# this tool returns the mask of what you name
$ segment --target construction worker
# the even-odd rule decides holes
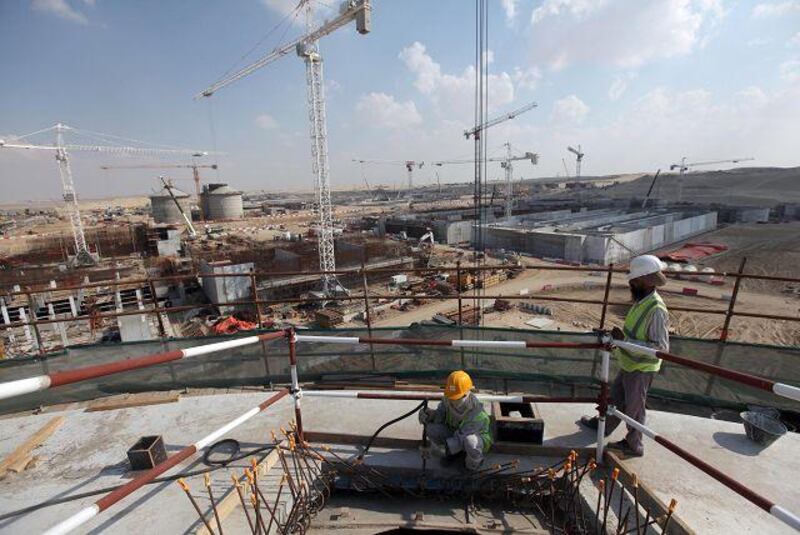
[[[632,259],[629,267],[628,282],[634,304],[626,314],[623,330],[615,326],[610,335],[615,339],[627,341],[669,352],[669,320],[667,308],[656,289],[668,282],[662,271],[662,262],[654,255],[643,255]],[[616,348],[614,352],[620,370],[610,388],[610,404],[640,423],[645,424],[647,392],[661,365],[661,359],[627,351]],[[642,432],[628,426],[628,432],[623,440],[608,444],[609,448],[618,450],[629,456],[643,456]],[[606,436],[612,433],[621,421],[617,418],[608,416],[606,422]],[[598,418],[585,416],[581,418],[581,424],[597,430]]]
[[[427,435],[430,444],[422,455],[432,455],[450,460],[463,453],[465,466],[468,470],[475,471],[480,467],[493,442],[491,419],[473,392],[473,382],[467,373],[459,370],[451,373],[447,378],[443,399],[436,409],[424,408],[419,412],[419,422],[427,428]]]

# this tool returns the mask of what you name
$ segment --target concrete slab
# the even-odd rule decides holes
[[[0,515],[56,497],[62,497],[117,485],[128,481],[126,451],[141,435],[162,434],[169,452],[173,452],[201,438],[268,397],[270,393],[233,393],[217,395],[187,396],[175,403],[90,413],[77,409],[35,416],[10,417],[0,420],[0,456],[6,455],[56,413],[67,416],[64,425],[34,453],[43,459],[38,465],[20,474],[13,474],[0,481]],[[800,435],[788,434],[764,450],[748,442],[739,424],[650,410],[648,425],[753,489],[793,510],[800,504],[800,487],[795,485],[800,461],[794,453],[800,446]],[[679,516],[699,533],[794,533],[789,528],[671,453],[663,447],[646,439],[646,457],[622,461],[665,502],[677,498]],[[146,486],[107,511],[88,525],[88,533],[141,533],[144,525],[160,532],[181,533],[192,531],[201,525],[184,494],[173,481]],[[306,429],[369,436],[383,423],[415,407],[414,401],[305,398],[302,402]],[[595,407],[589,404],[538,404],[536,408],[545,422],[545,446],[574,447],[593,447],[595,436],[575,423],[582,414],[591,414]],[[228,434],[241,442],[244,451],[269,441],[269,431],[284,426],[293,415],[291,399],[285,399]],[[99,495],[45,508],[0,522],[0,533],[39,532],[95,501]],[[368,461],[414,466],[420,461],[415,452],[375,448]],[[381,436],[417,440],[422,436],[415,416],[387,428]],[[230,469],[213,471],[212,486],[218,496],[230,489]],[[200,476],[187,478],[201,507],[208,511],[209,504]],[[231,532],[247,528],[241,511],[230,516]],[[197,458],[165,474],[206,467]],[[355,446],[336,446],[341,454],[354,454]],[[524,458],[525,464],[542,465],[547,459]],[[610,439],[621,438],[625,430],[620,427]],[[246,462],[237,462],[234,469],[240,474]],[[497,456],[498,462],[512,456]]]

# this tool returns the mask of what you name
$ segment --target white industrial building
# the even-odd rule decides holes
[[[635,255],[654,250],[716,228],[717,224],[717,211],[675,211],[653,210],[630,212],[615,210],[598,210],[575,212],[560,210],[515,217],[485,225],[486,247],[492,249],[505,249],[540,257],[563,259],[570,262],[605,264],[624,261]]]

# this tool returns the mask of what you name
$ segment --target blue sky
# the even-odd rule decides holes
[[[539,152],[540,165],[517,164],[517,177],[551,176],[561,171],[567,144],[581,144],[586,153],[584,175],[662,170],[682,156],[696,161],[755,156],[754,165],[800,166],[796,143],[800,136],[800,0],[498,0],[490,6],[491,113],[499,113],[535,100],[540,107],[491,131],[488,145],[498,154],[507,139],[518,150]],[[307,189],[311,187],[303,63],[292,54],[200,102],[191,97],[229,69],[293,8],[297,0],[234,0],[225,2],[72,0],[0,1],[0,76],[0,137],[26,134],[60,121],[75,127],[168,145],[221,150],[219,179],[245,190]],[[469,69],[474,56],[474,2],[466,0],[374,0],[373,32],[361,37],[351,24],[322,40],[325,62],[332,185],[361,184],[361,171],[352,158],[432,160],[469,157],[473,148],[460,134],[472,121],[473,77]],[[152,171],[101,171],[99,165],[146,163],[153,160],[74,154],[72,160],[79,197],[145,194],[157,184]],[[59,181],[52,155],[0,151],[1,200],[60,198]],[[280,26],[241,66],[304,30],[297,24]],[[399,184],[405,179],[403,168],[377,165],[365,168],[371,183]],[[469,180],[469,166],[441,168],[442,180]],[[415,179],[431,184],[433,171],[423,167]],[[315,1],[324,16],[335,0]],[[489,175],[499,177],[502,171],[495,165]]]

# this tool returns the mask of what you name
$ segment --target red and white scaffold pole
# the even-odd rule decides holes
[[[619,418],[629,426],[636,429],[723,484],[749,501],[753,503],[796,530],[800,532],[800,517],[792,512],[762,496],[684,449],[658,434],[650,428],[642,424],[618,410],[613,406],[608,406],[608,413]]]
[[[369,344],[424,346],[439,346],[465,348],[469,347],[478,348],[494,348],[498,349],[523,348],[547,348],[570,349],[600,349],[602,345],[597,343],[547,342],[517,341],[500,341],[466,340],[459,339],[447,340],[414,339],[398,338],[347,337],[329,336],[303,335],[295,335],[295,341],[350,345]]]
[[[424,400],[435,401],[442,399],[444,393],[420,392],[406,392],[400,393],[376,391],[330,390],[303,390],[303,397],[339,398],[385,400],[420,401]],[[584,403],[593,403],[598,401],[596,397],[572,397],[509,395],[475,394],[478,400],[484,402],[523,403],[563,403],[567,402]]]
[[[44,535],[61,535],[73,531],[157,477],[210,445],[230,431],[266,409],[287,395],[290,391],[283,389],[256,406],[189,446],[176,453],[146,472],[101,498],[91,505],[83,509],[46,531]]]
[[[290,391],[294,400],[294,408],[296,424],[296,431],[298,440],[302,443],[304,439],[301,408],[301,400],[303,392],[300,386],[297,368],[296,341],[297,335],[292,327],[287,331],[288,345],[288,353],[290,368],[291,384]]]
[[[598,463],[602,463],[603,458],[607,410],[608,406],[609,386],[610,360],[610,353],[607,346],[601,350],[601,370],[600,374],[601,386],[601,390],[599,395],[598,412],[597,438],[596,445],[596,459]]]
[[[753,375],[732,370],[664,352],[656,349],[620,340],[613,340],[612,345],[631,352],[635,352],[664,360],[702,371],[743,384],[776,394],[776,395],[796,401],[800,401],[800,388]]]
[[[174,350],[111,363],[92,366],[0,383],[0,400],[6,399],[34,392],[95,378],[147,367],[236,348],[285,337],[286,331],[277,331],[182,349]]]

